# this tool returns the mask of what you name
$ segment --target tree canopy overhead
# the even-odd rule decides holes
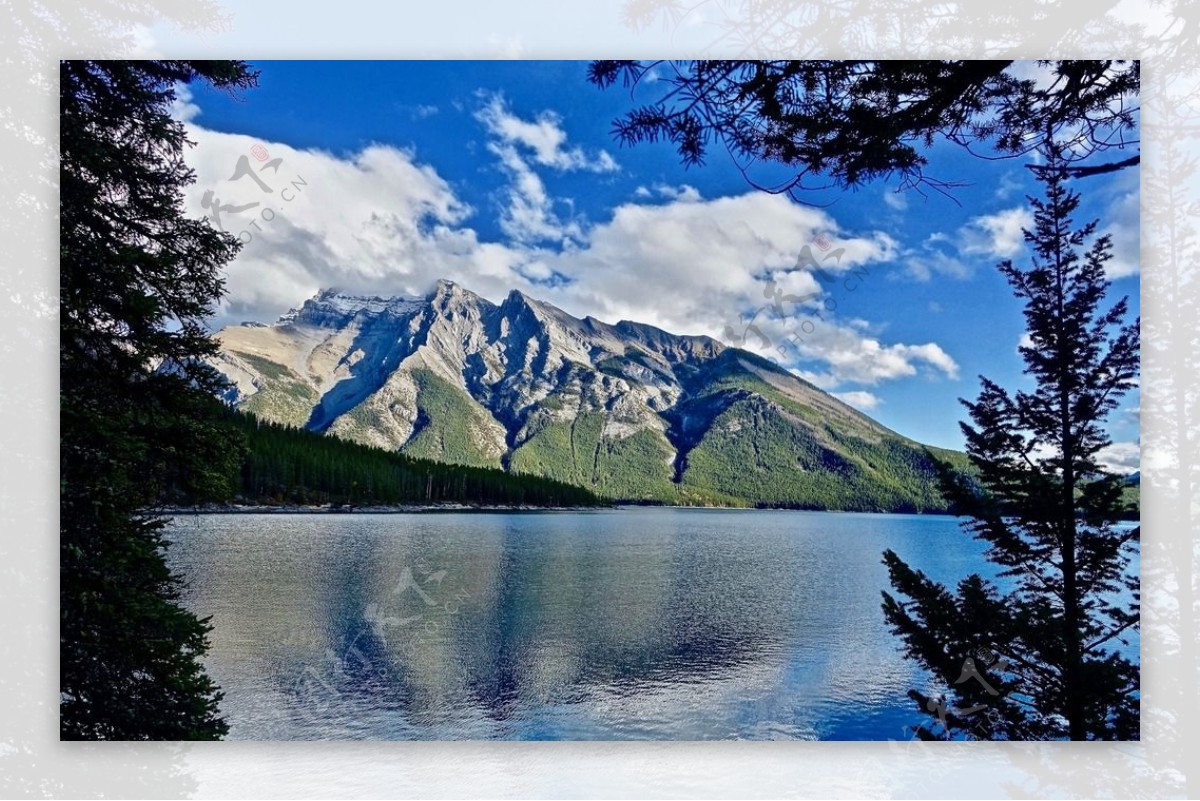
[[[675,146],[684,165],[702,165],[715,145],[726,149],[752,184],[767,191],[792,193],[829,184],[849,189],[879,177],[899,176],[901,188],[944,190],[955,182],[927,174],[928,161],[923,152],[940,140],[952,142],[983,158],[1010,158],[1034,154],[1051,141],[1067,147],[1061,168],[1067,176],[1080,177],[1114,171],[1140,163],[1138,132],[1140,65],[1138,61],[1070,60],[1036,62],[1038,69],[1022,69],[1019,62],[938,60],[914,61],[721,61],[655,62],[610,60],[591,62],[588,80],[604,89],[620,82],[634,98],[640,93],[654,96],[614,121],[614,134],[625,145],[664,140]],[[749,174],[755,163],[782,164],[792,175],[772,185],[762,185]]]

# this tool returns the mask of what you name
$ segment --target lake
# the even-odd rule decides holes
[[[923,721],[905,694],[910,688],[931,689],[930,677],[904,659],[881,617],[879,592],[888,586],[880,555],[888,547],[936,579],[951,582],[973,571],[988,573],[981,549],[952,517],[770,511],[636,508],[577,512],[358,514],[243,514],[182,516],[171,525],[170,563],[189,582],[184,603],[214,625],[206,667],[226,695],[221,705],[233,739],[503,739],[507,740],[650,739],[788,739],[867,740],[905,739],[904,725]]]

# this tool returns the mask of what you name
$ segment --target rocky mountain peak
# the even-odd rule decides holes
[[[429,298],[435,300],[441,300],[453,298],[460,298],[467,294],[474,296],[473,293],[466,293],[462,286],[453,281],[446,279],[438,279],[432,292]]]
[[[924,450],[769,361],[703,336],[679,336],[644,323],[575,317],[549,303],[512,290],[498,306],[454,282],[441,279],[425,297],[356,294],[325,288],[274,324],[229,326],[217,335],[223,349],[214,362],[235,387],[227,397],[238,407],[264,418],[414,455],[467,465],[491,465],[575,482],[611,497],[676,501],[781,503],[834,506],[867,496],[880,508],[933,508],[937,498]]]
[[[411,313],[423,302],[422,298],[357,294],[348,293],[336,288],[326,288],[320,290],[297,309],[292,309],[280,318],[276,325],[308,325],[326,328],[341,328],[360,316],[371,318],[386,314],[401,316]]]

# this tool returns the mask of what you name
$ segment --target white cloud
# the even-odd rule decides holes
[[[1006,200],[1015,192],[1021,189],[1022,185],[1012,172],[1006,172],[1000,176],[995,193],[995,197],[1001,200]]]
[[[490,143],[487,148],[499,157],[501,166],[510,175],[510,182],[507,192],[507,206],[501,217],[500,225],[505,234],[517,242],[530,244],[545,241],[561,243],[570,239],[577,239],[581,234],[578,224],[562,220],[556,212],[554,199],[550,196],[541,178],[511,145]]]
[[[512,113],[501,96],[493,94],[475,115],[491,136],[487,149],[499,158],[502,169],[509,175],[510,181],[506,194],[507,207],[500,221],[502,230],[515,241],[528,244],[547,242],[562,244],[579,240],[581,233],[579,222],[564,221],[555,210],[556,200],[551,197],[533,165],[550,167],[561,172],[573,171],[610,172],[619,168],[607,151],[600,150],[589,156],[579,147],[566,147],[567,135],[561,126],[561,118],[552,112],[544,112],[531,122]]]
[[[838,382],[834,377],[826,373],[821,373],[799,368],[790,368],[791,373],[821,389],[828,391],[836,388]]]
[[[1022,249],[1024,242],[1023,229],[1033,227],[1033,216],[1028,208],[1021,206],[991,214],[974,217],[960,229],[958,239],[960,251],[965,254],[975,254],[1005,258],[1014,256]]]
[[[1008,69],[1008,73],[1019,80],[1033,80],[1036,89],[1047,90],[1052,88],[1056,80],[1054,67],[1049,64],[1044,64],[1037,60],[1016,60]]]
[[[525,120],[512,113],[501,96],[493,95],[476,116],[496,139],[502,143],[531,151],[535,163],[564,171],[581,170],[596,172],[610,172],[620,169],[614,159],[603,149],[589,156],[579,147],[565,148],[567,135],[561,126],[562,120],[560,116],[550,111],[544,111],[532,121]]]
[[[511,164],[520,202],[503,210],[502,224],[553,233],[569,231],[568,246],[545,246],[520,232],[503,242],[482,242],[469,223],[474,211],[433,168],[420,164],[410,151],[376,145],[346,157],[192,127],[189,133],[199,144],[187,155],[199,178],[188,194],[189,212],[202,217],[205,192],[226,206],[260,203],[247,210],[222,212],[225,228],[249,241],[227,272],[228,299],[216,322],[269,321],[325,286],[378,295],[426,293],[438,278],[451,278],[497,303],[514,287],[550,302],[579,317],[590,315],[606,321],[637,320],[677,333],[720,336],[745,313],[765,312],[774,341],[764,348],[752,335],[747,345],[784,364],[820,374],[834,389],[853,382],[862,388],[923,373],[956,377],[957,365],[938,345],[883,341],[863,320],[841,320],[821,303],[835,287],[828,279],[896,257],[897,244],[883,232],[845,232],[827,212],[759,191],[708,200],[682,186],[655,202],[630,202],[612,209],[610,218],[598,223],[566,222],[541,216],[550,201],[529,164],[519,159]],[[815,335],[782,355],[777,349],[789,320],[793,327],[817,307],[825,316]],[[826,274],[824,291],[808,266],[796,262],[806,245]],[[275,191],[264,193],[249,176],[230,180],[242,157],[249,168]],[[279,162],[277,171],[251,155],[256,144]],[[858,272],[858,280],[871,280],[871,273]],[[827,252],[811,244],[829,241]]]
[[[1039,441],[1033,444],[1030,449],[1028,455],[1031,462],[1035,464],[1040,465],[1048,460],[1058,458],[1060,452],[1055,446]]]
[[[686,202],[698,202],[701,198],[700,192],[693,186],[686,184],[675,186],[661,183],[655,185],[654,189],[662,197],[674,200],[680,200]]]
[[[936,343],[910,345],[901,343],[887,344],[855,327],[845,325],[833,319],[798,315],[794,318],[765,320],[759,327],[771,343],[769,347],[761,347],[756,339],[747,341],[747,348],[778,360],[786,360],[794,354],[800,363],[816,365],[816,369],[799,368],[797,374],[822,388],[829,389],[848,384],[873,386],[885,381],[916,376],[922,372],[958,379],[959,365]]]
[[[936,276],[964,279],[972,276],[980,256],[990,258],[1012,257],[1024,247],[1023,229],[1033,227],[1032,213],[1025,206],[1010,209],[974,217],[951,235],[943,232],[931,233],[919,248],[906,251],[902,259],[903,270],[890,274],[892,279],[907,278],[920,282],[927,282]]]
[[[643,72],[640,78],[640,82],[651,84],[655,83],[664,78],[657,67],[653,67]]]
[[[1122,441],[1112,443],[1099,451],[1095,457],[1098,465],[1109,472],[1119,475],[1127,475],[1140,470],[1142,454],[1140,444],[1136,441]],[[1033,448],[1030,454],[1031,460],[1037,464],[1051,458],[1059,458],[1060,452],[1056,447],[1040,443]]]
[[[928,282],[935,275],[944,276],[959,279],[965,279],[971,275],[971,268],[961,260],[952,256],[938,248],[926,246],[922,251],[913,253],[904,258],[904,274],[913,279],[920,282]]]
[[[773,280],[780,295],[802,296],[820,289],[808,269],[797,267],[797,256],[807,244],[821,266],[833,275],[892,256],[896,244],[878,232],[865,236],[838,235],[836,222],[823,211],[790,202],[788,198],[749,191],[743,195],[705,200],[684,197],[662,204],[631,203],[615,208],[611,219],[589,229],[587,246],[553,259],[557,271],[573,279],[573,291],[600,300],[600,319],[629,319],[648,322],[674,332],[718,335],[746,311],[774,305],[767,283]],[[831,251],[845,249],[837,261],[810,246],[818,232],[829,232]]]
[[[438,114],[440,111],[439,106],[426,104],[419,104],[414,106],[406,107],[410,117],[414,120],[420,120],[427,119]]]
[[[177,121],[190,122],[200,115],[200,108],[193,100],[193,94],[190,88],[185,84],[180,83],[175,85],[175,98],[169,109],[170,116]]]
[[[883,194],[884,203],[891,209],[897,211],[905,211],[908,207],[908,198],[901,192],[893,190],[885,190]]]
[[[972,274],[978,257],[996,259],[1014,257],[1025,247],[1024,230],[1034,228],[1032,211],[1026,205],[974,217],[952,234],[940,232],[931,234],[918,249],[907,252],[903,259],[904,271],[898,274],[919,281],[928,281],[937,274],[964,279]],[[1111,280],[1138,274],[1140,270],[1140,194],[1135,170],[1120,178],[1123,182],[1101,216],[1102,232],[1110,235],[1113,245],[1113,257],[1106,265],[1106,275]],[[1003,175],[996,196],[1006,196],[1019,187],[1018,182]],[[944,245],[954,249],[954,255],[941,249],[937,245]]]
[[[1100,451],[1097,455],[1097,462],[1110,472],[1123,475],[1132,474],[1140,469],[1141,455],[1141,448],[1138,442],[1132,441],[1125,442],[1115,442]]]
[[[1106,275],[1110,280],[1138,274],[1140,270],[1140,211],[1139,192],[1135,184],[1133,190],[1122,192],[1109,206],[1101,222],[1110,221],[1103,231],[1111,236],[1113,244],[1113,258],[1106,264]]]
[[[650,188],[643,186],[638,186],[634,192],[634,196],[640,199],[649,199],[655,197],[692,202],[696,202],[702,199],[698,190],[693,186],[686,184],[675,186],[663,183],[659,183]]]
[[[211,215],[212,205],[221,204],[221,226],[247,243],[227,271],[228,300],[219,323],[233,319],[270,319],[322,287],[338,286],[351,290],[387,292],[424,291],[424,271],[458,271],[469,261],[479,270],[495,261],[495,255],[482,248],[471,231],[460,226],[472,211],[433,169],[416,163],[410,152],[374,145],[348,158],[191,126],[188,134],[198,144],[186,154],[199,179],[188,191],[189,212],[197,216]],[[242,158],[250,174],[231,181]],[[252,153],[256,146],[264,147],[268,161],[259,161]],[[250,175],[272,190],[266,193]],[[209,191],[209,208],[202,205]]]
[[[878,407],[882,401],[879,397],[869,392],[863,391],[850,391],[848,392],[838,392],[832,393],[834,397],[862,411],[871,411]]]

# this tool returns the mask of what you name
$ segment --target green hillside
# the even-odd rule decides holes
[[[536,417],[532,426],[537,432],[514,451],[508,464],[514,473],[551,477],[587,488],[604,496],[626,500],[668,501],[676,498],[676,487],[672,484],[670,460],[673,451],[665,437],[651,430],[642,430],[626,437],[604,437],[605,417],[597,413],[583,412],[570,422],[552,420],[546,414]]]
[[[606,502],[582,487],[537,477],[510,474],[498,469],[452,465],[399,454],[296,428],[263,421],[249,414],[233,413],[228,423],[244,438],[245,450],[232,501],[263,504],[322,504],[355,505],[463,503],[472,505],[595,506]]]
[[[742,352],[733,351],[691,372],[687,381],[691,397],[671,415],[672,429],[665,435],[648,428],[629,436],[604,436],[605,415],[586,411],[567,421],[554,414],[562,404],[551,395],[526,425],[533,433],[512,452],[508,467],[514,472],[556,478],[621,501],[905,512],[934,512],[947,510],[936,485],[934,455],[962,470],[967,466],[964,454],[927,448],[893,433],[844,406],[832,412],[801,402],[763,378],[758,372],[774,373],[790,382],[798,381],[771,363]],[[635,351],[631,358],[605,360],[599,369],[613,375],[627,375],[632,366],[647,368],[643,355]]]
[[[261,390],[249,398],[241,409],[262,418],[301,428],[309,419],[312,409],[319,399],[312,387],[290,368],[249,353],[235,352],[235,356],[247,363],[268,381],[264,381]]]
[[[402,447],[402,452],[411,456],[455,464],[483,467],[501,468],[500,454],[483,452],[478,445],[481,432],[487,428],[488,412],[467,394],[451,385],[430,370],[413,370],[413,377],[418,386],[417,405],[420,410],[413,437]]]

